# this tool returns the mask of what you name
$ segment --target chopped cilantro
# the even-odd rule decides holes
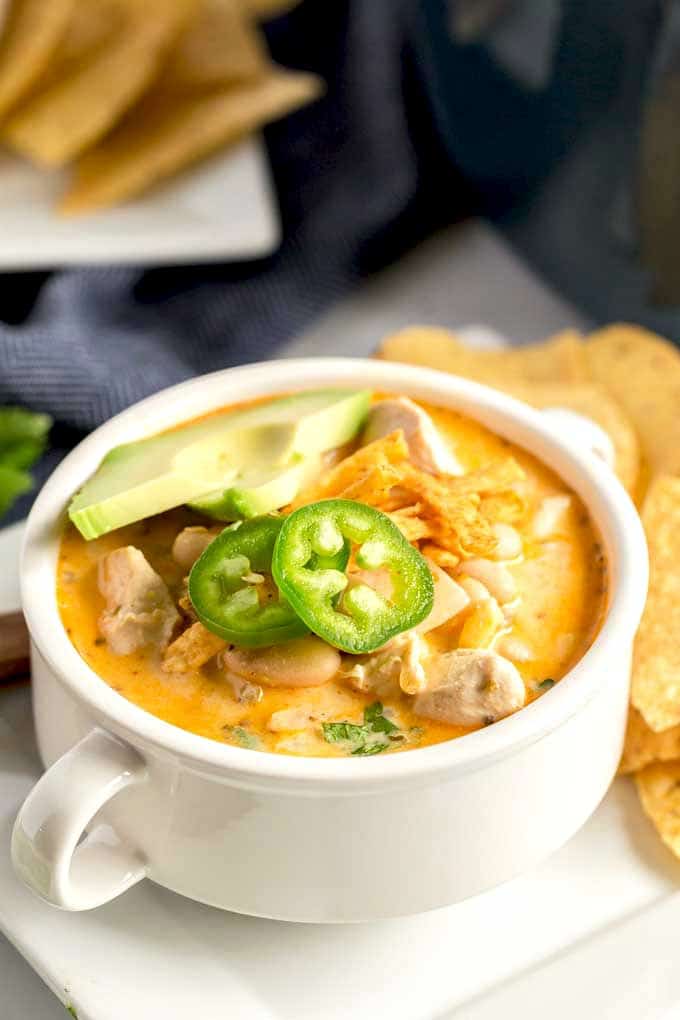
[[[404,738],[398,732],[398,727],[383,714],[383,705],[378,701],[365,708],[363,726],[346,721],[322,724],[324,739],[330,743],[342,743],[347,745],[348,753],[354,756],[366,756],[380,753],[390,747],[390,742]]]
[[[376,702],[366,708],[364,712],[364,723],[372,728],[374,732],[380,732],[388,734],[398,731],[398,727],[383,715],[383,707],[380,702]]]
[[[240,726],[225,726],[223,729],[227,736],[240,746],[247,749],[259,749],[259,742],[258,738],[244,727]]]
[[[363,744],[351,751],[352,756],[367,756],[380,753],[386,749],[389,745],[385,742],[379,742]]]
[[[537,689],[543,691],[549,690],[551,688],[555,685],[555,681],[551,678],[547,678],[537,684]]]
[[[47,444],[47,437],[51,424],[51,420],[48,415],[35,413],[18,407],[0,407],[0,516],[7,512],[18,497],[31,489],[33,484],[28,470],[44,451]]]
[[[65,1007],[66,1011],[70,1014],[70,1016],[78,1020],[78,1016],[77,1012],[75,1008],[72,1004],[66,1004]]]
[[[323,723],[324,737],[328,743],[333,743],[349,741],[360,742],[363,738],[365,734],[365,728],[360,725],[354,724],[347,722],[340,722],[336,723]]]

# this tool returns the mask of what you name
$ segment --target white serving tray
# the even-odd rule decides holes
[[[661,844],[641,811],[630,779],[617,779],[598,811],[576,837],[545,864],[519,879],[457,906],[414,917],[356,926],[295,925],[233,915],[195,904],[146,881],[103,909],[76,915],[63,914],[37,901],[13,876],[8,851],[11,824],[20,803],[41,770],[33,741],[28,687],[0,690],[0,927],[64,1004],[72,1004],[81,1020],[299,1020],[354,1020],[357,1016],[395,1020],[653,1020],[680,1018],[680,866]],[[10,563],[17,555],[17,531],[0,533],[0,562]],[[16,994],[5,1019],[27,1015],[25,1001]],[[54,1012],[31,1010],[31,1020],[57,1020],[62,1014],[56,1004]],[[11,989],[12,971],[5,975],[0,956],[0,987]],[[0,607],[12,603],[15,592],[0,595]],[[493,337],[477,333],[478,342],[493,343]],[[517,800],[518,825],[522,810],[521,791]]]
[[[42,172],[4,150],[0,150],[0,270],[29,270],[77,264],[125,263],[144,264],[185,263],[262,257],[274,251],[280,240],[280,225],[270,180],[266,152],[261,138],[256,136],[218,154],[133,202],[90,216],[63,218],[53,212],[55,200],[64,188],[63,174]]]

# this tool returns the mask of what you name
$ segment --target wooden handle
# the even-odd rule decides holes
[[[21,611],[0,616],[0,682],[26,676],[29,672],[29,634]]]

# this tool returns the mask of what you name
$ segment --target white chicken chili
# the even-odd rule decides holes
[[[335,390],[332,419],[309,398],[289,436],[268,402],[219,413],[227,424],[239,415],[239,445],[249,444],[249,464],[235,466],[228,485],[202,495],[193,481],[188,506],[180,506],[181,486],[173,488],[172,503],[158,462],[182,430],[158,437],[165,445],[126,476],[152,475],[144,490],[160,494],[162,509],[129,515],[138,497],[105,478],[80,492],[62,540],[58,574],[58,597],[62,620],[74,645],[93,670],[123,696],[172,724],[214,740],[277,753],[335,757],[399,752],[455,738],[508,716],[550,689],[588,649],[601,623],[607,598],[607,572],[598,536],[580,500],[546,465],[476,422],[453,411],[418,404],[404,396],[371,394],[362,409],[357,398],[346,412],[347,395]],[[292,553],[279,547],[292,532],[293,516],[305,507],[315,527],[301,583],[310,586],[299,605],[293,583]],[[324,512],[330,506],[365,508],[362,519],[378,522],[370,540],[344,519]],[[248,538],[259,521],[272,521],[271,549],[248,552]],[[204,435],[215,415],[187,428],[200,438],[202,471],[214,471]],[[256,413],[266,416],[267,441],[244,430]],[[202,601],[204,589],[222,601],[212,614]],[[200,565],[212,562],[203,590],[196,583]],[[428,591],[418,584],[419,570],[428,574]],[[278,459],[262,463],[275,442]],[[350,621],[353,645],[341,637]],[[232,551],[214,560],[221,543]],[[399,542],[418,560],[414,567]]]

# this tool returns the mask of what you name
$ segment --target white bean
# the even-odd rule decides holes
[[[185,527],[176,537],[172,547],[172,556],[179,565],[187,569],[191,568],[195,562],[215,537],[215,533],[202,526]]]
[[[310,635],[303,638],[290,641],[276,646],[259,649],[226,649],[222,656],[224,668],[254,683],[277,687],[305,687],[318,686],[332,679],[339,671],[341,664],[340,652],[317,637]]]
[[[494,560],[513,560],[521,556],[523,549],[523,545],[521,537],[517,530],[512,526],[502,522],[498,522],[493,525],[492,529],[497,541],[493,556]]]
[[[487,600],[491,597],[489,590],[479,580],[460,574],[456,579],[461,588],[466,592],[472,604]]]
[[[517,597],[517,588],[515,580],[507,568],[501,564],[484,558],[465,560],[460,566],[460,573],[479,581],[484,585],[501,606]]]
[[[506,658],[515,662],[526,662],[530,661],[534,658],[534,654],[529,646],[523,641],[517,637],[512,635],[506,635],[499,640],[497,647],[497,651]]]
[[[571,506],[571,497],[567,495],[557,495],[544,498],[538,506],[531,523],[531,531],[534,538],[540,542],[554,535],[562,523],[565,515]]]

